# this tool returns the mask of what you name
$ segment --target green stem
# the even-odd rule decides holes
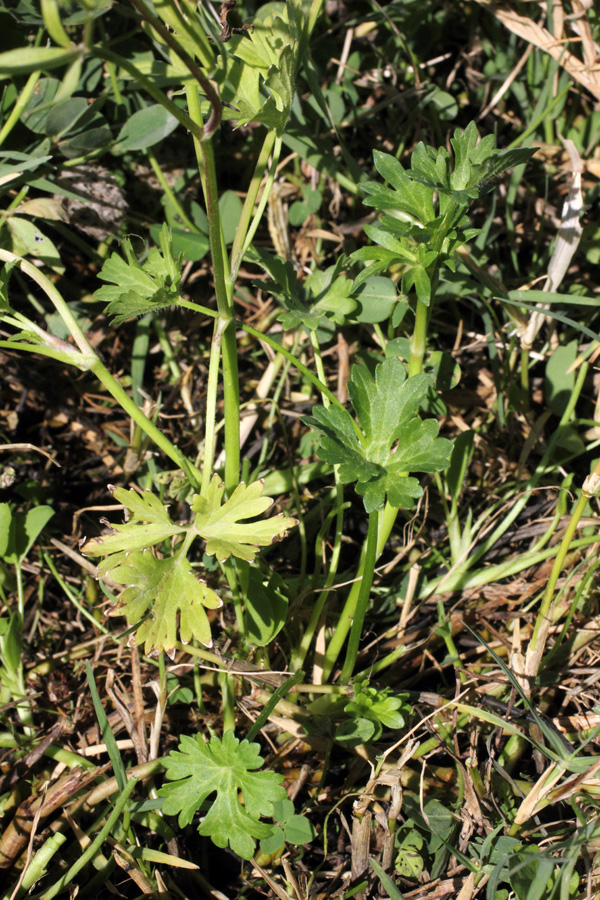
[[[165,194],[182,223],[186,227],[192,232],[198,234],[201,230],[190,220],[174,192],[169,185],[151,148],[146,149],[146,155],[157,178]]]
[[[128,60],[100,45],[94,45],[90,50],[90,54],[95,57],[125,70],[154,100],[165,108],[181,124],[192,134],[195,139],[200,141],[204,139],[204,129],[195,122],[146,77],[137,67]]]
[[[342,409],[346,409],[336,396],[317,376],[286,348],[268,335],[261,332],[239,321],[237,325],[243,330],[257,339],[266,343],[277,352],[280,353],[293,364],[296,369],[320,391],[322,395],[328,399],[332,404]]]
[[[232,597],[238,632],[239,636],[244,636],[246,632],[246,626],[242,600],[240,592],[240,581],[235,564],[231,558],[222,564],[224,573],[230,588]]]
[[[205,420],[204,455],[202,471],[202,488],[201,493],[206,497],[212,474],[215,444],[215,429],[220,353],[225,321],[219,317],[215,321],[210,353]]]
[[[223,721],[223,733],[230,731],[235,731],[235,696],[234,691],[233,676],[225,672],[221,672],[218,677],[222,695]]]
[[[340,679],[342,683],[349,682],[353,673],[357,658],[362,630],[368,607],[377,556],[378,532],[379,512],[370,512],[364,563],[362,568],[360,585],[355,612],[352,623],[346,656]]]
[[[266,136],[257,161],[254,172],[244,203],[231,250],[231,282],[235,282],[243,256],[253,237],[249,232],[251,219],[260,187],[269,158],[277,140],[279,152],[281,148],[281,139],[277,139],[275,131],[270,129]],[[268,198],[270,186],[266,185],[261,201],[263,211]],[[274,154],[271,170],[273,175],[278,160],[279,153]],[[259,221],[252,222],[255,231]]]
[[[0,132],[0,147],[8,135],[19,121],[24,110],[32,96],[37,86],[40,75],[40,69],[31,73],[25,85],[17,99],[13,108],[10,114],[4,123]]]
[[[211,106],[211,113],[205,125],[203,123],[201,140],[208,140],[215,132],[221,120],[222,106],[219,95],[198,64],[187,52],[171,31],[162,23],[146,5],[144,0],[130,0],[143,17],[181,60],[188,69],[197,83],[202,89]],[[192,116],[197,123],[203,122],[202,117]]]
[[[223,321],[222,344],[225,435],[225,467],[224,480],[229,494],[238,485],[240,468],[240,428],[238,358],[233,305],[233,286],[229,276],[230,269],[225,246],[218,202],[218,191],[213,148],[210,140],[203,143],[194,136],[194,144],[205,197],[206,210],[209,226],[209,240],[218,312]],[[197,85],[191,85],[186,88],[189,112],[193,119],[202,121]]]
[[[201,473],[137,406],[131,398],[98,358],[90,363],[89,368],[122,408],[157,446],[183,471],[190,484],[196,489],[200,487]]]
[[[39,896],[39,900],[51,900],[73,881],[75,877],[95,856],[108,836],[112,831],[129,801],[130,796],[139,781],[133,776],[121,791],[112,811],[108,817],[103,827],[93,841],[64,875],[49,889]]]
[[[307,654],[312,644],[314,634],[321,618],[322,611],[329,596],[336,576],[339,563],[342,540],[344,504],[343,499],[343,486],[340,482],[336,467],[335,473],[336,489],[336,523],[333,549],[329,563],[326,581],[320,592],[319,597],[313,609],[308,625],[303,634],[299,645],[290,662],[290,670],[295,671],[301,669]],[[323,538],[326,533],[323,528]]]
[[[60,303],[55,303],[61,316],[71,331],[74,339],[80,346],[80,353],[74,347],[44,332],[23,316],[17,313],[17,317],[3,316],[5,322],[19,324],[32,330],[57,347],[8,341],[0,341],[0,347],[14,350],[18,349],[46,356],[68,365],[73,365],[85,371],[91,371],[106,388],[114,399],[159,448],[183,470],[191,485],[198,490],[200,483],[201,473],[155,425],[140,409],[106,368],[89,344],[55,288],[35,269],[34,279],[53,300],[58,299]],[[0,250],[0,259],[15,256],[5,251]],[[26,261],[18,260],[23,270],[28,271]]]
[[[410,356],[408,372],[409,377],[421,373],[426,349],[426,340],[429,318],[429,308],[423,303],[417,300],[415,315],[415,324],[410,345]]]
[[[216,60],[214,46],[209,43],[209,39],[196,16],[189,15],[185,5],[181,5],[175,0],[154,0],[153,6],[161,18],[178,37],[179,41],[185,44],[189,52],[198,58],[203,69],[211,72],[216,66]]]
[[[324,681],[328,678],[341,651],[349,630],[352,619],[354,617],[362,582],[355,580],[349,592],[334,633],[326,651],[323,672]],[[381,520],[378,531],[377,558],[381,555],[397,518],[398,510],[387,504],[380,516]],[[362,548],[357,570],[357,580],[364,568],[366,557],[366,542]]]
[[[16,895],[11,891],[9,896],[14,897],[14,900],[19,900],[35,883],[38,880],[46,874],[47,868],[52,859],[61,848],[67,840],[67,836],[59,832],[48,838],[36,853],[26,870],[22,881]]]
[[[600,461],[599,459],[585,483],[570,520],[560,545],[544,594],[536,620],[530,643],[530,649],[532,653],[536,650],[541,628],[550,616],[557,582],[562,570],[580,520],[591,497],[597,493],[600,480]]]
[[[72,336],[78,348],[85,357],[91,356],[95,358],[95,353],[62,296],[49,279],[30,262],[9,251],[0,249],[0,260],[14,264],[34,281],[35,281],[48,297],[61,317]]]
[[[277,706],[294,687],[303,679],[304,675],[303,671],[298,671],[286,680],[280,687],[275,690],[262,711],[248,732],[246,740],[252,742]]]
[[[283,138],[277,137],[274,146],[270,168],[264,188],[257,206],[251,223],[249,227],[241,254],[240,263],[243,259],[251,244],[259,225],[265,210],[275,177],[283,143]]]
[[[293,353],[272,337],[239,320],[235,322],[235,326],[261,341],[265,343],[292,363],[297,370],[320,391],[324,398],[341,409],[346,409],[334,393],[328,388],[326,384],[296,357]],[[196,312],[216,318],[219,314],[214,311],[195,303],[179,298],[178,305]]]
[[[529,381],[529,352],[527,348],[522,348],[521,353],[521,369],[520,374],[521,378],[522,400],[524,410],[529,411],[529,392],[530,388]]]
[[[311,36],[323,6],[324,0],[312,0],[308,15],[303,32],[300,44],[299,53],[299,58],[302,59],[308,45]]]

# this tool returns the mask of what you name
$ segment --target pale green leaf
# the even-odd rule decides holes
[[[144,149],[153,146],[163,140],[174,131],[178,124],[177,119],[160,104],[154,104],[139,110],[129,117],[119,133],[114,151],[120,153]]]
[[[210,837],[216,845],[223,848],[228,846],[243,859],[251,859],[255,850],[255,839],[267,838],[272,833],[272,826],[260,821],[261,816],[273,816],[273,802],[284,799],[287,795],[281,783],[283,777],[274,772],[255,772],[262,764],[259,744],[240,741],[228,730],[221,739],[214,735],[207,744],[199,734],[194,738],[182,736],[178,751],[172,751],[164,762],[167,776],[172,783],[164,785],[158,792],[164,799],[162,810],[167,815],[178,815],[180,828],[191,823],[195,814],[207,798],[216,793],[216,797],[198,828],[199,833]],[[240,797],[240,791],[243,797],[243,806]]]
[[[0,554],[10,565],[17,566],[21,565],[36,540],[54,514],[52,507],[45,505],[36,506],[24,513],[11,513],[10,507],[6,504],[1,504],[0,527],[3,533],[0,541]]]
[[[95,556],[106,556],[123,551],[141,550],[163,542],[167,538],[185,531],[185,527],[173,523],[161,501],[149,491],[145,491],[140,495],[134,491],[120,488],[114,491],[114,498],[124,505],[131,515],[130,520],[123,525],[111,525],[112,533],[88,540],[81,549],[84,554]]]
[[[9,504],[5,503],[0,503],[0,557],[2,558],[6,556],[9,546],[9,536],[12,514]]]
[[[232,555],[250,561],[254,560],[259,547],[266,546],[283,537],[288,530],[296,524],[295,519],[281,515],[258,521],[248,521],[264,513],[272,504],[271,498],[262,496],[263,490],[263,481],[257,481],[249,485],[242,483],[238,485],[229,499],[222,505],[225,487],[220,481],[218,475],[214,475],[205,496],[197,495],[192,502],[192,508],[195,514],[195,528],[199,535],[207,541],[206,552],[210,555],[216,555],[219,560],[223,561]]]
[[[130,627],[138,626],[134,636],[130,640],[136,644],[144,644],[144,653],[155,655],[163,651],[171,656],[177,643],[177,620],[179,615],[180,640],[188,644],[193,638],[208,647],[212,644],[210,625],[204,608],[219,608],[222,604],[216,593],[195,577],[185,556],[181,555],[159,560],[150,551],[136,552],[126,554],[117,554],[103,564],[103,571],[108,572],[112,580],[118,584],[128,585],[119,598],[118,604],[110,614],[125,616]]]
[[[59,221],[68,221],[67,214],[59,199],[38,197],[24,202],[20,204],[17,211],[22,215],[45,218],[45,219]]]
[[[398,299],[397,287],[391,279],[380,276],[375,276],[365,279],[356,295],[360,305],[360,311],[356,317],[357,321],[367,323],[379,323],[389,318]]]

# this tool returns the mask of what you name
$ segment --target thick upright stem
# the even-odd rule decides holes
[[[426,349],[426,340],[429,316],[429,308],[423,303],[417,300],[415,315],[415,325],[410,344],[410,356],[408,373],[409,377],[421,373]]]
[[[233,300],[233,287],[229,273],[229,263],[222,230],[218,201],[218,192],[213,147],[209,140],[202,142],[194,136],[194,144],[205,197],[206,210],[209,226],[209,240],[218,310],[222,325],[222,346],[225,432],[225,483],[229,493],[239,484],[240,462],[239,397],[239,384]],[[202,122],[198,90],[194,84],[186,88],[190,117],[198,123]]]
[[[361,588],[362,580],[355,580],[348,594],[336,628],[326,651],[323,669],[323,681],[328,678],[341,652],[351,626],[352,621],[355,616]],[[398,510],[387,504],[381,514],[380,512],[381,521],[378,528],[378,534],[376,558],[380,556],[386,544],[397,517]],[[363,545],[357,569],[357,579],[360,579],[366,563],[367,545],[368,539]]]

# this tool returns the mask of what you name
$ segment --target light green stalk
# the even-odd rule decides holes
[[[194,134],[194,144],[204,193],[209,229],[209,240],[218,312],[221,323],[225,433],[225,482],[228,493],[233,491],[239,482],[240,470],[239,391],[239,384],[233,301],[233,287],[230,277],[230,268],[223,235],[218,200],[218,192],[213,147],[209,140],[201,141]],[[199,93],[195,84],[186,88],[189,112],[195,122],[202,122]]]
[[[572,546],[574,536],[586,506],[590,499],[600,494],[600,459],[584,483],[581,494],[578,500],[560,545],[543,597],[536,620],[529,649],[532,654],[537,652],[537,656],[541,657],[544,648],[545,638],[541,638],[541,632],[545,623],[549,621],[553,604],[556,585],[563,568],[567,554]]]
[[[120,793],[110,814],[101,830],[92,842],[65,874],[50,888],[40,896],[40,900],[51,900],[73,881],[75,877],[96,855],[100,850],[105,840],[111,833],[128,804],[130,796],[137,784],[137,778],[131,777]]]
[[[11,252],[0,249],[0,260],[15,265],[37,283],[50,300],[66,325],[77,348],[60,340],[45,332],[20,314],[2,316],[6,321],[17,323],[23,328],[38,334],[45,344],[22,343],[2,341],[2,345],[31,352],[40,353],[65,363],[93,373],[122,408],[163,452],[182,470],[192,485],[198,490],[200,474],[196,468],[141,410],[104,365],[87,340],[77,321],[61,295],[45,275],[28,261],[20,258]]]

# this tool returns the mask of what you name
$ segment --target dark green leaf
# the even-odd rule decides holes
[[[378,323],[387,320],[391,314],[398,297],[396,285],[391,279],[379,276],[369,278],[360,286],[360,290],[355,295],[360,304],[360,308],[355,317],[357,321],[367,323]]]
[[[153,146],[163,140],[174,131],[178,124],[177,119],[159,103],[137,111],[126,121],[118,135],[115,152],[124,153],[129,151],[145,149]]]
[[[271,642],[285,624],[288,606],[288,599],[282,591],[283,583],[280,577],[273,573],[267,584],[263,583],[262,577],[258,569],[250,568],[249,575],[245,618],[247,626],[247,633],[250,641],[257,646],[265,646]]]
[[[392,506],[410,508],[414,499],[422,495],[422,490],[417,480],[406,475],[412,471],[430,472],[445,468],[448,464],[451,448],[451,442],[437,437],[438,427],[436,420],[420,420],[419,409],[430,387],[427,375],[418,375],[406,380],[406,370],[398,358],[390,358],[377,366],[374,378],[363,366],[354,366],[347,389],[357,416],[360,438],[347,411],[333,406],[328,409],[313,407],[313,417],[303,420],[323,434],[317,456],[327,463],[340,465],[339,474],[342,483],[357,481],[356,491],[363,496],[366,511],[371,512],[382,507],[386,498]]]
[[[68,159],[73,159],[79,156],[83,156],[109,146],[113,140],[110,128],[106,125],[100,125],[99,127],[91,128],[60,144],[60,152]]]
[[[65,101],[56,105],[51,108],[46,119],[45,128],[45,133],[51,137],[56,138],[69,131],[74,128],[78,121],[88,112],[89,106],[87,100],[82,97],[73,97]]]

